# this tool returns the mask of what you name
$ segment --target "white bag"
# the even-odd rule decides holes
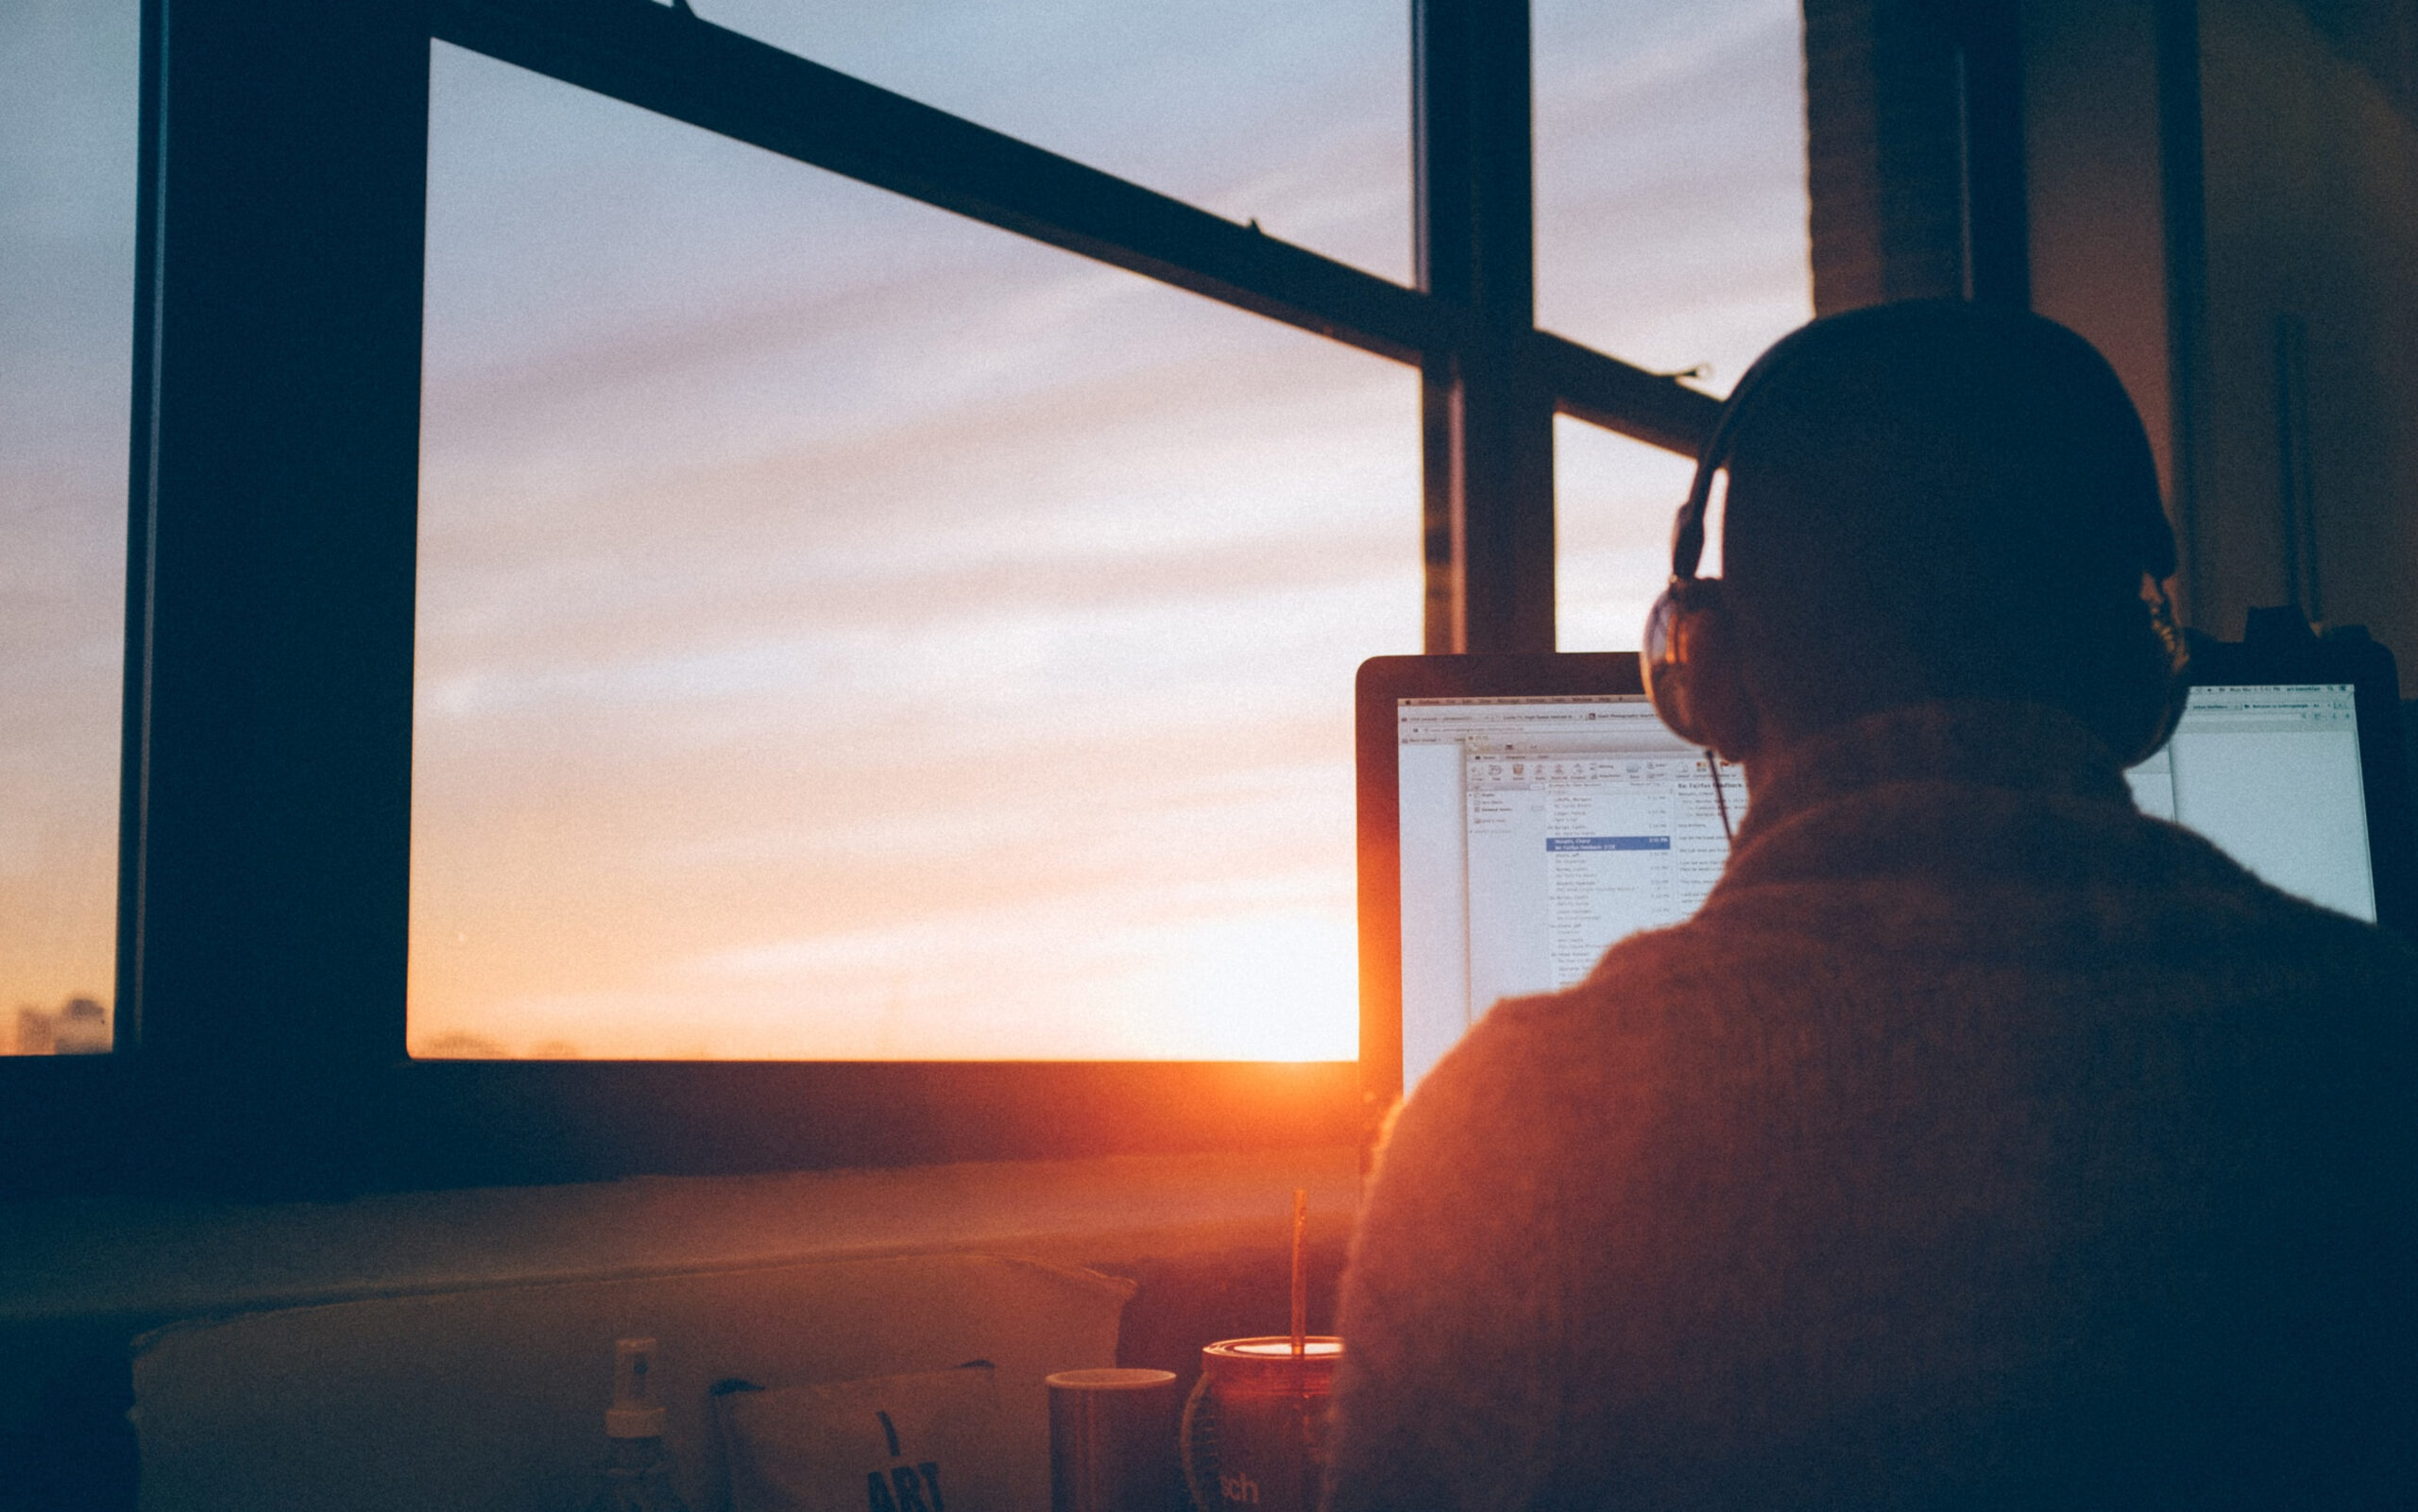
[[[726,1450],[731,1512],[1003,1512],[1008,1499],[1002,1487],[1001,1426],[991,1364],[978,1361],[954,1369],[824,1385],[764,1389],[729,1382],[716,1388],[715,1405]]]

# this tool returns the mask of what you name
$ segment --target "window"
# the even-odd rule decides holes
[[[124,507],[135,205],[137,10],[132,3],[53,3],[11,6],[0,21],[0,1055],[107,1051],[111,1045],[125,565]]]
[[[1804,127],[1802,15],[1797,0],[1704,0],[1683,7],[1579,0],[1535,0],[1538,324],[1660,371],[1693,371],[1709,391],[1725,394],[1749,362],[1780,335],[1812,318]]]
[[[1556,424],[1557,582],[1558,649],[1566,651],[1637,650],[1647,612],[1670,574],[1671,521],[1694,477],[1691,459],[1564,416]]]
[[[441,44],[434,58],[419,537],[409,1045],[417,1055],[648,1059],[1351,1061],[1357,1039],[1348,688],[1361,655],[1418,647],[1416,374],[1412,369]]]
[[[784,745],[869,757],[866,807],[947,827],[961,814],[878,793],[884,761],[945,750],[963,637],[1027,655],[1012,615],[928,635],[943,547],[1002,586],[988,604],[1082,603],[1088,686],[1180,671],[1183,736],[1215,745],[1270,713],[1308,768],[1310,663],[1397,645],[1417,590],[1431,649],[1541,649],[1554,641],[1554,413],[1684,453],[1715,408],[1701,391],[1537,329],[1529,261],[1529,38],[1519,8],[1425,0],[1412,10],[1420,287],[1385,278],[1385,197],[1344,171],[1368,91],[1303,140],[1320,168],[1282,194],[1288,160],[1183,169],[1183,138],[1098,138],[1131,182],[792,54],[653,0],[439,0],[431,7],[152,8],[147,16],[137,352],[135,546],[121,906],[121,1051],[94,1078],[17,1078],[11,1114],[70,1147],[154,1151],[187,1181],[241,1177],[252,1190],[1046,1153],[1338,1136],[1363,1118],[1350,1065],[1118,1061],[1095,1040],[1065,1062],[410,1060],[417,994],[438,994],[446,889],[549,867],[668,910],[662,853],[594,832],[724,800],[669,790],[730,756],[775,786]],[[881,416],[937,436],[851,474],[860,511],[896,488],[918,497],[895,534],[813,526],[732,482],[775,453],[857,445]],[[679,687],[680,714],[551,723],[562,787],[610,776],[589,806],[556,811],[575,844],[515,829],[514,790],[536,784],[481,743],[523,741],[531,700],[574,692],[593,712],[655,674]],[[922,705],[798,698],[800,667],[844,665],[859,635],[929,673]],[[511,191],[480,174],[548,150],[547,95],[605,134],[656,144]],[[835,563],[859,576],[823,595],[823,620],[743,602],[758,586],[683,553],[708,535],[777,554],[771,589],[822,592]],[[1286,627],[1236,655],[1183,595],[1203,573],[1247,586],[1255,622]],[[1132,493],[1206,487],[1183,459],[1211,454],[1273,482],[1179,511],[1132,508]],[[758,305],[766,284],[731,248],[799,262],[788,298],[827,301],[805,345],[760,339],[803,307]],[[897,228],[806,266],[794,217],[846,213]],[[1271,711],[1235,705],[1202,669],[1283,666],[1303,679]],[[1016,451],[1018,426],[1053,408],[1077,411],[1083,465]],[[1282,828],[1249,762],[1207,782],[1207,809]],[[1033,723],[1073,755],[1136,715],[1082,705]],[[1037,561],[997,501],[1042,471],[1026,506],[1072,554]],[[1241,909],[1225,952],[1268,948],[1256,927],[1300,900],[1283,882]],[[495,105],[529,114],[472,166],[457,134]],[[690,955],[779,968],[782,939],[759,930]],[[655,633],[707,607],[790,639]],[[665,264],[631,286],[631,244],[580,238],[588,225],[635,227]],[[903,280],[852,328],[826,303],[885,271]],[[626,943],[609,915],[555,941],[564,955],[609,954]],[[798,365],[856,341],[866,382],[837,385]],[[1018,371],[1037,346],[1099,369],[1084,381]],[[593,1050],[531,1018],[504,1048]],[[696,322],[718,312],[737,346],[700,360]],[[1012,686],[980,717],[1013,732],[1028,712]],[[1163,773],[1119,800],[1166,818]],[[849,601],[887,594],[877,630],[849,625]],[[570,375],[515,390],[515,361]],[[1300,22],[1337,46],[1357,21]],[[702,825],[702,851],[748,838]],[[480,1030],[430,1016],[429,1038]],[[1291,73],[1267,97],[1308,97]],[[753,686],[763,700],[689,696]],[[690,182],[662,165],[714,161]]]
[[[1535,0],[1538,324],[1726,395],[1754,356],[1813,314],[1808,262],[1801,11],[1795,0],[1708,0],[1684,8]],[[1648,606],[1670,570],[1669,522],[1691,480],[1692,462],[1675,452],[1564,417],[1556,429],[1556,567],[1560,650],[1635,650]]]

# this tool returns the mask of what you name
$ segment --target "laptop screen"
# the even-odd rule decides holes
[[[2349,683],[2203,686],[2192,688],[2186,715],[2167,747],[2127,773],[2142,811],[2175,821],[2205,835],[2253,872],[2284,891],[2374,923],[2377,912],[2354,686]]]
[[[1617,939],[1690,917],[1719,876],[1728,850],[1704,755],[1668,733],[1640,693],[1527,695],[1502,689],[1483,695],[1394,697],[1392,704],[1399,887],[1402,1084],[1405,1091],[1494,1003],[1507,996],[1555,991],[1580,981]],[[2365,920],[2378,917],[2354,685],[2346,683],[2200,686],[2171,744],[2127,775],[2142,810],[2197,829],[2261,877],[2289,892]],[[1719,777],[1733,826],[1748,801],[1742,770],[1723,762]]]
[[[1493,1003],[1506,996],[1553,991],[1582,980],[1611,943],[1633,932],[1678,922],[1693,914],[1720,874],[1728,850],[1704,756],[1668,732],[1642,695],[1401,699],[1397,704],[1404,1073],[1409,1086]],[[1724,798],[1734,824],[1745,808],[1743,773],[1723,762]]]

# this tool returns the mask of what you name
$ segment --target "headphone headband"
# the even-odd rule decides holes
[[[1868,307],[1820,318],[1786,335],[1758,357],[1733,386],[1699,452],[1690,489],[1674,521],[1671,579],[1676,582],[1695,581],[1705,547],[1711,498],[1715,478],[1726,466],[1744,418],[1753,411],[1751,397],[1806,350],[1836,341],[1843,331],[1954,318],[1950,313],[1968,314],[1977,308],[1963,300],[1923,300]],[[2152,484],[2132,546],[2142,572],[2161,583],[2177,569],[2178,555],[2173,535]],[[2062,326],[2027,313],[2027,318],[2070,341],[2103,365],[2096,352]]]
[[[1700,450],[1689,491],[1674,521],[1672,578],[1676,581],[1694,581],[1702,559],[1711,491],[1716,475],[1727,465],[1728,450],[1750,395],[1802,345],[1819,321],[1793,331],[1761,354],[1734,384]]]

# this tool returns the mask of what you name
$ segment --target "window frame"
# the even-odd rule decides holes
[[[1690,455],[1719,407],[1710,396],[1534,328],[1528,12],[1497,0],[1412,0],[1416,287],[1405,287],[709,24],[674,0],[145,0],[115,1052],[82,1064],[0,1062],[0,1130],[57,1152],[0,1179],[14,1195],[143,1188],[290,1197],[383,1188],[1339,1142],[1363,1136],[1384,1111],[1354,1063],[412,1062],[404,1048],[420,339],[430,46],[443,41],[1421,368],[1426,649],[1437,653],[1553,649],[1553,416],[1558,412]]]

